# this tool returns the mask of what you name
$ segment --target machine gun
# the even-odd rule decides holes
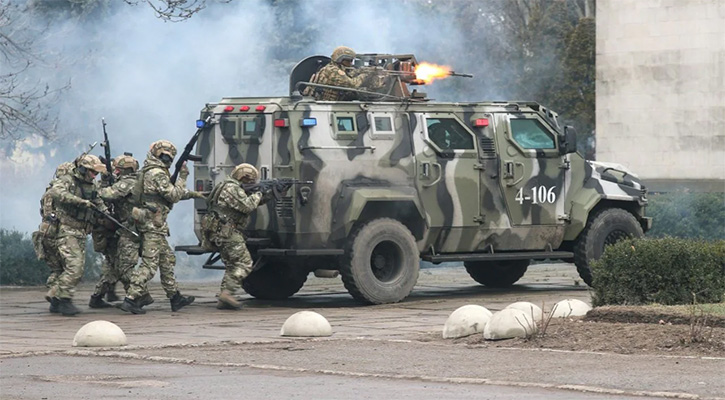
[[[255,183],[242,183],[241,186],[247,193],[261,192],[264,194],[271,193],[276,201],[280,200],[282,195],[286,192],[293,186],[299,184],[313,184],[313,181],[303,181],[291,178],[281,178],[277,179],[261,180]]]
[[[197,130],[186,145],[183,151],[175,163],[175,169],[170,179],[171,183],[174,185],[184,164],[188,160],[198,162],[202,160],[200,156],[192,155],[191,153],[202,131],[211,126],[211,114],[203,120],[197,120],[196,122]]]
[[[105,118],[102,118],[102,125],[103,129],[104,141],[100,143],[104,150],[104,157],[103,161],[106,166],[107,171],[108,175],[108,182],[110,186],[114,184],[113,170],[111,164],[111,155],[110,144],[106,128]]]

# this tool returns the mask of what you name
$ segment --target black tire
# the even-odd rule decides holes
[[[395,303],[400,301],[409,295],[417,281],[419,270],[419,254],[415,239],[407,227],[394,219],[382,218],[371,221],[364,225],[353,235],[348,247],[344,261],[341,266],[340,271],[344,285],[353,298],[366,303],[375,304]]]
[[[642,227],[634,216],[626,210],[617,208],[609,208],[599,212],[589,220],[584,230],[580,235],[574,249],[574,261],[580,276],[587,285],[592,286],[592,275],[590,267],[591,262],[600,258],[604,252],[605,247],[627,238],[639,238],[645,236]]]
[[[530,260],[510,260],[506,261],[493,261],[463,262],[468,273],[475,281],[488,287],[497,288],[505,288],[509,287],[519,280],[525,273],[530,263]]]
[[[267,300],[282,300],[288,298],[298,292],[306,282],[309,271],[300,268],[296,268],[293,264],[286,263],[281,261],[274,261],[272,262],[266,262],[258,269],[254,271],[242,281],[242,287],[247,293],[256,298]]]

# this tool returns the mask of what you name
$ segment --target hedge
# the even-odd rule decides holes
[[[710,242],[704,240],[684,239],[667,237],[656,239],[634,239],[622,241],[608,247],[600,259],[592,263],[593,289],[592,302],[593,306],[610,305],[635,305],[656,303],[666,305],[722,302],[725,298],[725,240]]]

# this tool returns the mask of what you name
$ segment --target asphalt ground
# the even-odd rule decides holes
[[[75,302],[84,312],[72,318],[49,314],[43,288],[0,288],[0,399],[71,399],[134,398],[174,399],[237,398],[364,399],[371,398],[428,399],[529,399],[698,398],[725,399],[725,359],[712,358],[648,356],[468,346],[450,341],[429,339],[440,334],[448,315],[461,305],[479,304],[495,312],[516,301],[529,301],[548,310],[559,300],[574,298],[590,303],[590,291],[580,281],[572,264],[541,264],[532,266],[519,283],[508,290],[488,289],[474,282],[462,267],[423,269],[413,293],[402,303],[363,307],[348,295],[339,279],[310,278],[300,293],[285,301],[260,301],[243,294],[244,309],[238,312],[217,310],[215,296],[222,273],[213,281],[180,283],[182,293],[196,296],[196,303],[173,314],[157,282],[151,284],[155,303],[147,307],[146,315],[130,315],[116,309],[88,309],[86,305],[93,287],[80,286]],[[97,320],[109,320],[124,329],[129,345],[113,348],[72,348],[73,335],[85,324]],[[291,315],[303,309],[318,312],[330,321],[334,335],[323,338],[292,338],[279,336],[283,322]]]

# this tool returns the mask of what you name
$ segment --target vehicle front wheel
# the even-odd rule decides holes
[[[497,288],[505,288],[509,287],[519,280],[525,273],[530,263],[530,260],[510,260],[506,261],[468,261],[463,263],[468,273],[475,281],[488,287]]]
[[[385,218],[381,218],[369,222],[361,227],[353,236],[347,250],[345,258],[340,269],[344,285],[350,294],[356,299],[363,302],[374,304],[394,303],[400,301],[409,295],[417,281],[419,270],[419,254],[415,239],[406,226],[396,220]]]
[[[283,300],[297,293],[302,287],[306,281],[309,271],[295,266],[294,264],[276,260],[264,261],[260,268],[254,271],[242,281],[242,287],[247,293],[258,299],[271,300]]]
[[[626,210],[617,208],[610,208],[601,211],[591,218],[577,241],[574,250],[574,259],[579,275],[587,285],[592,286],[593,279],[590,266],[592,261],[599,259],[607,246],[628,238],[639,238],[645,236],[642,228],[634,216]]]

